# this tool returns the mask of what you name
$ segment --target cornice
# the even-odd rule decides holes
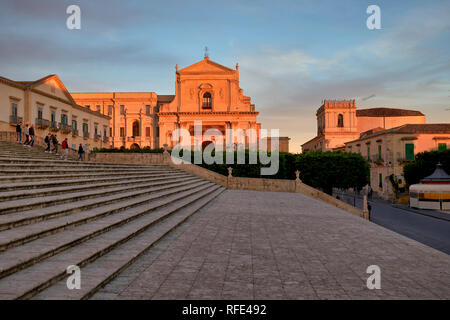
[[[215,111],[217,112],[163,112],[155,113],[159,116],[163,116],[182,115],[257,115],[260,113],[258,112],[243,112],[239,111],[231,112],[225,111],[221,112]]]

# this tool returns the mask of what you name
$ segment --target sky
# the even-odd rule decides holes
[[[174,94],[176,63],[182,68],[203,59],[205,45],[209,48],[210,59],[233,69],[239,62],[240,85],[246,95],[251,97],[259,113],[258,120],[265,129],[280,129],[280,136],[290,136],[290,152],[300,152],[300,145],[317,134],[315,113],[324,99],[355,99],[358,108],[387,107],[421,110],[427,117],[427,123],[450,122],[450,0],[418,1],[412,0],[364,1],[280,0],[276,1],[254,0],[201,1],[193,0],[127,0],[0,0],[0,76],[16,80],[35,80],[50,74],[57,74],[71,92],[108,91],[146,91],[161,94]],[[66,25],[68,16],[66,12],[68,5],[78,5],[81,10],[81,30],[69,30]],[[366,12],[368,5],[379,5],[381,12],[381,29],[369,30],[365,22],[370,15]]]

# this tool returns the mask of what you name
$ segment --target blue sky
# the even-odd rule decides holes
[[[237,61],[240,65],[241,86],[260,112],[259,120],[265,128],[279,128],[282,135],[291,137],[291,151],[300,152],[300,144],[313,137],[316,132],[315,112],[323,99],[356,99],[358,107],[390,107],[418,109],[426,113],[428,122],[450,122],[450,78],[450,1],[362,1],[260,1],[222,1],[168,0],[162,1],[76,0],[0,0],[0,75],[15,80],[32,80],[54,73],[58,74],[70,91],[153,91],[159,94],[173,94],[175,65],[185,67],[203,58],[203,47],[208,46],[211,59],[233,69]],[[68,30],[66,26],[66,8],[73,3],[79,5],[82,12],[82,30]],[[366,25],[366,7],[376,3],[381,9],[381,30],[367,30]]]

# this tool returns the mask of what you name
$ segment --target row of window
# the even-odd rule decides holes
[[[415,153],[414,149],[415,147],[413,143],[406,143],[405,146],[405,159],[403,160],[409,161],[413,161],[415,158]],[[438,151],[443,151],[447,149],[447,143],[438,143]],[[378,144],[378,154],[377,156],[378,160],[382,161],[382,146]],[[371,151],[370,146],[367,146],[367,157],[368,161],[370,161]]]
[[[146,105],[145,108],[145,114],[149,116],[151,115],[151,107],[150,105]],[[112,105],[108,105],[108,116],[112,116],[113,114],[113,107]],[[125,114],[125,109],[126,111],[125,105],[120,105],[120,114]],[[96,105],[96,111],[101,112],[101,105]],[[84,106],[89,109],[91,109],[91,106],[89,105]]]
[[[61,124],[64,125],[68,126],[68,115],[63,113],[61,115]],[[83,123],[82,126],[82,131],[84,135],[88,135],[89,133],[89,127],[88,123]],[[56,111],[51,110],[51,117],[50,122],[51,120],[52,125],[56,123]],[[42,107],[38,107],[38,120],[42,120],[43,118],[43,111]],[[73,119],[72,122],[72,130],[78,130],[78,125],[77,120]],[[95,135],[99,135],[99,131],[97,126],[94,126],[94,133]],[[104,128],[103,136],[107,138],[107,132],[106,128]]]
[[[205,92],[203,96],[202,103],[202,108],[205,109],[212,109],[212,96],[210,92]],[[151,106],[146,104],[145,109],[145,114],[149,116],[152,114],[151,111]],[[112,105],[108,105],[108,116],[112,116],[113,114],[113,107]],[[124,115],[126,110],[125,105],[120,105],[120,115]],[[96,111],[101,112],[101,105],[96,105]],[[91,109],[91,105],[85,105],[86,108]],[[342,122],[343,124],[343,119]]]
[[[140,130],[138,126],[135,126],[133,123],[133,136],[135,137],[139,137],[140,135]],[[120,127],[120,137],[126,137],[125,130],[125,128],[124,127]],[[146,127],[145,129],[146,137],[150,137],[151,135],[151,129],[150,127]],[[156,137],[159,137],[159,127],[157,127],[156,130]],[[113,129],[109,129],[111,130]],[[113,131],[109,131],[111,132]]]

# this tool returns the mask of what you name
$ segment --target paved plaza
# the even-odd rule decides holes
[[[420,243],[319,201],[300,194],[267,192],[227,190],[152,248],[115,279],[94,295],[92,299],[423,299],[448,299],[450,295],[450,256]],[[369,290],[365,284],[369,275],[365,272],[369,265],[378,265],[381,270],[381,290]]]

